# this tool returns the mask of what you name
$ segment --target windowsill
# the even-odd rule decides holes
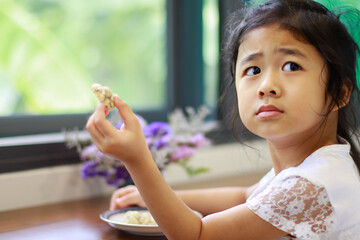
[[[57,143],[64,142],[64,138],[63,134],[59,133],[50,133],[48,134],[31,135],[27,136],[20,136],[12,137],[0,138],[0,147],[18,146],[29,145],[40,144]]]
[[[51,133],[31,135],[8,137],[0,138],[0,174],[14,172],[50,167],[79,163],[80,162],[78,154],[75,148],[69,149],[66,145],[65,132],[57,132],[55,133]],[[79,138],[84,139],[88,138],[88,133],[85,131],[79,131],[78,134]]]
[[[71,164],[62,166],[48,167],[31,170],[12,172],[0,174],[0,194],[2,198],[0,207],[0,211],[15,209],[73,200],[87,198],[95,196],[110,194],[116,188],[106,185],[102,178],[81,179],[81,164]],[[260,140],[249,142],[256,150],[251,149],[236,143],[217,145],[198,151],[191,161],[191,165],[195,167],[206,167],[210,169],[209,173],[200,174],[190,178],[181,167],[177,165],[170,165],[163,173],[166,180],[172,187],[200,185],[210,181],[214,185],[224,179],[234,178],[256,174],[262,174],[271,168],[271,163],[266,144],[264,141]],[[26,195],[26,201],[23,200]]]
[[[31,145],[45,144],[58,143],[64,143],[65,141],[65,134],[62,132],[58,132],[56,133],[51,133],[32,135],[21,136],[9,137],[0,138],[0,147],[18,146]],[[79,131],[79,137],[84,138],[90,135],[85,131]]]

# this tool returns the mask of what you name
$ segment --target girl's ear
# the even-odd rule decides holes
[[[342,86],[340,99],[339,104],[338,106],[335,106],[333,110],[338,110],[344,107],[349,103],[352,90],[353,87],[350,80],[346,79],[344,82],[343,86]]]

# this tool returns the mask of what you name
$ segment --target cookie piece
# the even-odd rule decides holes
[[[105,106],[109,111],[113,109],[114,107],[113,94],[110,88],[105,86],[105,87],[99,84],[96,83],[92,85],[91,89],[99,100],[99,101],[103,102]]]

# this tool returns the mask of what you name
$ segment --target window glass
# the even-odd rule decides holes
[[[160,0],[53,0],[3,0],[0,4],[0,26],[2,33],[0,44],[0,116],[84,113],[91,112],[98,102],[89,88],[95,82],[108,86],[117,93],[135,109],[152,109],[164,107],[166,84],[166,0]]]
[[[212,107],[216,105],[218,98],[219,69],[219,15],[218,0],[204,0],[203,13],[203,49],[204,71],[204,90],[205,102],[207,105]]]

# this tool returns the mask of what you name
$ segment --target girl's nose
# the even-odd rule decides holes
[[[261,96],[261,97],[266,95],[267,96],[277,96],[277,91],[275,90],[266,91],[266,90],[264,91],[260,90],[259,92],[259,96]]]
[[[274,76],[267,76],[266,79],[264,79],[258,89],[258,96],[261,97],[278,97],[281,95],[281,91],[279,86],[278,85],[277,81],[275,81],[276,77]]]

